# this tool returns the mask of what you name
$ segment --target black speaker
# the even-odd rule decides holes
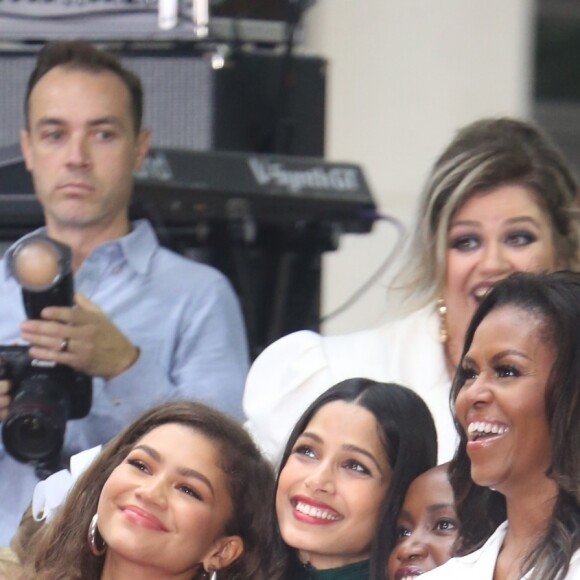
[[[215,72],[214,99],[220,113],[214,117],[213,136],[216,149],[236,150],[320,157],[324,156],[326,62],[322,59],[311,57],[298,57],[287,55],[256,54],[240,52],[229,57],[223,69]]]
[[[145,99],[144,124],[152,129],[153,145],[201,150],[219,149],[304,155],[324,156],[324,122],[326,66],[324,60],[314,57],[286,56],[271,52],[234,52],[222,60],[211,53],[196,54],[190,46],[167,50],[126,50],[119,55],[124,64],[140,76],[144,85]],[[17,143],[19,130],[24,124],[23,102],[27,79],[34,66],[36,53],[6,51],[0,53],[0,103],[0,147]]]

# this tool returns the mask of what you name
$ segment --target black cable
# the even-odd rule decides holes
[[[397,239],[393,248],[382,263],[372,275],[346,300],[338,307],[326,315],[319,319],[319,324],[326,322],[344,312],[360,299],[379,279],[399,254],[399,250],[402,248],[406,231],[402,222],[393,216],[380,214],[374,214],[374,219],[378,221],[385,221],[394,226],[397,232]]]

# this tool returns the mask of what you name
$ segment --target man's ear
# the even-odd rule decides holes
[[[134,165],[134,169],[139,169],[141,166],[146,156],[150,146],[150,133],[149,129],[141,128],[136,138],[136,151]]]
[[[32,171],[32,157],[30,141],[30,137],[29,133],[27,129],[21,129],[19,136],[21,150],[24,158],[25,165],[28,171]]]
[[[203,566],[206,571],[218,570],[225,568],[231,564],[241,556],[244,550],[243,539],[239,536],[225,536],[216,541],[214,548],[210,552],[202,561]]]

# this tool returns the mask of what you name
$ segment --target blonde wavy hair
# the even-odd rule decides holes
[[[439,298],[443,288],[446,265],[447,234],[451,218],[470,196],[491,191],[505,185],[519,185],[531,191],[547,216],[552,229],[554,246],[560,259],[560,267],[580,271],[580,211],[578,205],[578,185],[561,152],[541,129],[531,122],[512,118],[491,118],[477,121],[462,128],[434,164],[421,196],[415,228],[407,246],[408,258],[394,280],[393,289],[403,290],[415,308]]]

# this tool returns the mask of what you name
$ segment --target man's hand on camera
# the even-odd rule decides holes
[[[4,421],[8,413],[8,409],[11,402],[11,398],[9,394],[10,389],[11,385],[10,381],[6,380],[0,380],[0,421]]]
[[[45,307],[41,314],[43,320],[26,320],[21,325],[21,335],[31,346],[29,352],[31,357],[65,364],[92,376],[101,376],[107,379],[113,378],[132,366],[139,356],[139,351],[97,305],[81,294],[76,293],[74,307]]]

